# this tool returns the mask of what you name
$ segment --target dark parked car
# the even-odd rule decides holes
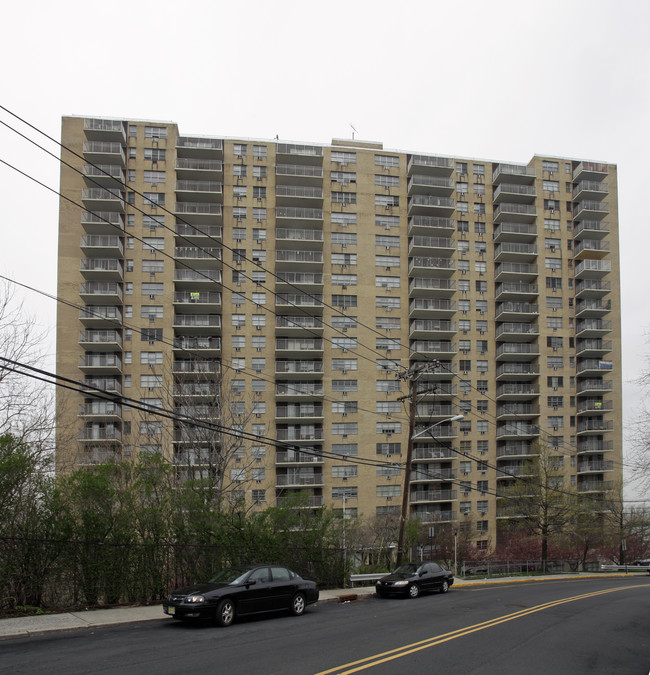
[[[315,603],[320,596],[315,581],[304,578],[285,567],[268,565],[261,565],[227,569],[218,572],[209,582],[189,586],[173,591],[163,605],[164,612],[177,619],[214,619],[219,626],[229,626],[237,616],[280,611],[288,611],[297,616],[302,614],[308,604]]]
[[[406,596],[413,598],[417,597],[422,593],[436,590],[445,594],[453,584],[454,576],[452,572],[441,567],[437,562],[424,562],[422,563],[406,563],[401,565],[390,574],[382,578],[376,582],[376,592],[379,597]]]

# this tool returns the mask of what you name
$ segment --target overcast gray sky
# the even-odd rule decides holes
[[[382,141],[385,148],[526,163],[535,153],[618,163],[622,275],[624,418],[628,426],[637,416],[640,391],[632,382],[648,364],[647,270],[650,265],[650,229],[644,205],[649,154],[650,4],[647,0],[441,1],[335,0],[321,3],[304,0],[151,2],[115,0],[107,4],[75,0],[38,0],[11,4],[2,10],[0,104],[57,139],[63,114],[176,121],[184,134],[250,137],[328,143],[333,137],[350,137],[353,124],[360,139]],[[0,163],[3,213],[0,273],[55,295],[58,197]],[[0,158],[57,190],[59,164],[0,124]],[[52,333],[50,354],[54,353],[55,302],[24,291],[25,304]],[[57,152],[57,148],[0,109],[0,119]]]

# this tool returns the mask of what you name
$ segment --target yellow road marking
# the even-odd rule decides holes
[[[565,604],[610,593],[633,588],[648,588],[647,584],[643,584],[603,590],[587,593],[553,601],[519,611],[447,633],[384,652],[317,673],[316,675],[328,675],[332,673],[339,675],[350,675],[374,666],[382,664],[472,633],[476,632],[544,610]]]

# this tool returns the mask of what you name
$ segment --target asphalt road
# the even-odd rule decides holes
[[[0,644],[0,673],[76,673],[164,674],[183,672],[260,675],[307,675],[364,672],[375,675],[411,675],[492,673],[501,675],[570,674],[647,674],[650,670],[650,581],[649,577],[550,581],[455,588],[446,595],[435,594],[412,600],[382,600],[371,598],[358,603],[311,606],[303,617],[250,618],[223,630],[209,625],[185,625],[169,619],[149,623],[4,641]]]

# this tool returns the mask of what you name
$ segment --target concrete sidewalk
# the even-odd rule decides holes
[[[167,621],[171,620],[163,612],[161,604],[156,605],[94,610],[5,619],[0,619],[0,640],[22,637],[28,637],[64,631],[84,630],[116,625],[149,621]],[[492,579],[456,579],[453,588],[490,584],[535,582],[544,581],[556,581],[570,579],[641,576],[633,573],[620,574],[591,574],[557,575]],[[375,595],[374,585],[364,587],[328,590],[321,591],[318,604],[333,602],[345,603],[366,599]]]

